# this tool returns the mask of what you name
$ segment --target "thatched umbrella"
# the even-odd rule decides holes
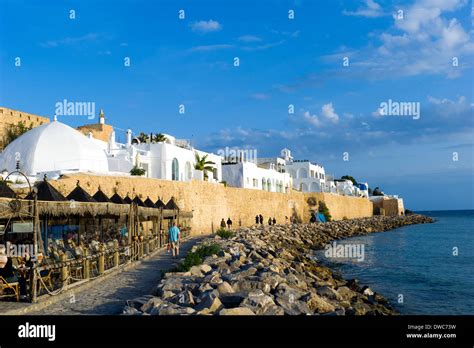
[[[125,198],[123,198],[123,200],[125,203],[126,204],[130,204],[132,203],[132,199],[129,197],[128,192]]]
[[[17,197],[16,196],[16,193],[12,190],[4,180],[0,180],[0,197],[13,198]]]
[[[179,208],[174,200],[174,198],[172,197],[165,206],[164,209],[173,210],[179,210]]]
[[[120,195],[116,192],[110,198],[110,202],[117,204],[127,204]]]
[[[149,195],[146,200],[144,202],[145,206],[151,208],[157,208],[157,207],[153,201],[149,198]]]
[[[98,190],[93,196],[93,198],[96,200],[94,201],[105,203],[111,202],[111,201],[106,194],[102,191],[100,186],[99,185]]]
[[[37,193],[37,199],[40,201],[67,201],[67,198],[65,197],[50,184],[49,183],[47,179],[46,174],[43,181],[36,185]],[[32,200],[34,199],[33,194],[34,193],[30,193],[24,198],[27,199]]]
[[[79,202],[96,202],[96,201],[93,197],[80,187],[80,184],[78,179],[75,189],[67,196],[68,201],[69,200],[73,200]]]
[[[143,201],[137,196],[136,195],[132,201],[138,205],[138,206],[145,207],[145,205]]]
[[[164,202],[160,199],[158,199],[158,200],[155,204],[157,208],[164,208],[165,206]]]

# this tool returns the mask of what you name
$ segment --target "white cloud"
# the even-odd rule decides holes
[[[308,111],[303,111],[303,120],[313,126],[319,128],[328,125],[328,121],[333,124],[337,124],[339,121],[339,115],[335,111],[332,103],[329,103],[322,106],[320,115],[312,114]]]
[[[318,116],[316,115],[311,115],[309,111],[305,111],[303,114],[303,117],[306,122],[315,127],[319,128],[323,126],[323,123],[320,121]]]
[[[192,47],[190,50],[192,52],[198,52],[213,51],[217,50],[226,49],[234,47],[233,45],[227,44],[217,44],[213,45],[205,45]]]
[[[381,108],[379,108],[370,114],[373,114],[371,115],[375,117],[379,117],[383,116],[383,112]]]
[[[457,100],[453,100],[446,98],[436,98],[428,95],[428,100],[430,104],[432,104],[436,112],[443,117],[453,117],[461,114],[466,113],[471,115],[471,120],[466,120],[466,122],[472,121],[472,112],[474,109],[474,105],[468,102],[465,96],[460,96]]]
[[[62,39],[56,40],[51,40],[40,44],[42,47],[51,48],[57,47],[63,45],[72,45],[81,43],[86,42],[90,42],[98,40],[101,36],[100,34],[96,33],[91,33],[78,37],[67,37]]]
[[[322,110],[322,116],[324,117],[333,123],[338,123],[339,119],[339,115],[335,113],[332,102],[327,104],[323,105]]]
[[[201,33],[205,33],[218,31],[222,29],[222,25],[217,21],[215,21],[211,19],[212,20],[204,21],[199,21],[191,23],[190,26],[193,31]]]
[[[238,40],[244,42],[259,42],[263,40],[259,37],[254,35],[244,35],[239,37],[238,36]]]
[[[344,16],[345,15],[352,16],[360,16],[373,18],[375,17],[379,17],[384,15],[384,13],[381,6],[373,0],[365,0],[365,6],[360,8],[355,11],[343,11]]]
[[[366,47],[359,50],[344,49],[335,54],[325,56],[322,60],[334,62],[340,60],[342,55],[347,55],[350,51],[352,69],[346,72],[357,78],[369,78],[378,79],[429,74],[444,75],[449,78],[455,78],[461,75],[464,70],[472,65],[474,50],[474,43],[470,37],[468,29],[463,28],[462,23],[452,15],[467,4],[467,0],[416,0],[410,5],[391,8],[393,25],[384,32],[374,32],[368,35],[376,40]],[[458,59],[458,66],[452,65],[453,57]],[[397,16],[399,10],[403,11],[403,19]],[[375,10],[376,6],[371,7]]]

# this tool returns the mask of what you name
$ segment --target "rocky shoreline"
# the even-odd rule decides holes
[[[390,230],[407,225],[433,222],[432,218],[416,215],[390,217],[380,216],[359,219],[336,221],[327,223],[263,226],[238,229],[231,238],[226,239],[216,236],[208,237],[198,245],[193,247],[193,251],[203,245],[218,245],[221,249],[216,255],[208,256],[200,265],[191,267],[187,272],[167,272],[153,294],[128,301],[123,313],[131,315],[388,315],[398,314],[384,297],[367,287],[362,287],[357,280],[345,280],[331,270],[314,259],[311,255],[312,250],[320,249],[332,241],[359,235]]]

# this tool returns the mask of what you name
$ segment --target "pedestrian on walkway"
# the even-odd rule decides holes
[[[260,213],[259,217],[259,221],[262,226],[263,224],[263,217]]]
[[[180,230],[177,226],[176,222],[173,222],[173,226],[170,228],[168,233],[169,239],[171,245],[172,253],[173,257],[177,258],[179,255]]]
[[[223,217],[220,223],[220,227],[224,229],[225,229],[226,225],[226,223]]]
[[[231,229],[232,225],[232,219],[231,221],[230,216],[227,220],[227,224],[229,231]]]

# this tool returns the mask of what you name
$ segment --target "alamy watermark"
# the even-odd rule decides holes
[[[257,149],[246,149],[232,148],[226,147],[223,149],[219,149],[216,154],[222,157],[224,162],[231,163],[246,162],[250,162],[257,163]]]
[[[380,103],[380,107],[378,110],[378,114],[381,116],[412,116],[413,120],[418,120],[421,115],[421,110],[419,102],[397,102],[390,99],[386,102]]]
[[[88,119],[95,119],[95,102],[74,102],[63,99],[65,100],[55,103],[55,116],[87,116]]]
[[[324,254],[326,258],[350,259],[354,259],[359,262],[363,262],[365,259],[365,249],[364,244],[353,244],[349,243],[341,244],[337,244],[335,241],[325,246],[325,252]]]
[[[6,252],[6,256],[9,257],[25,257],[23,256],[28,255],[30,256],[32,261],[37,261],[38,249],[36,244],[36,246],[32,244],[13,244],[8,241],[7,241],[5,246]]]

